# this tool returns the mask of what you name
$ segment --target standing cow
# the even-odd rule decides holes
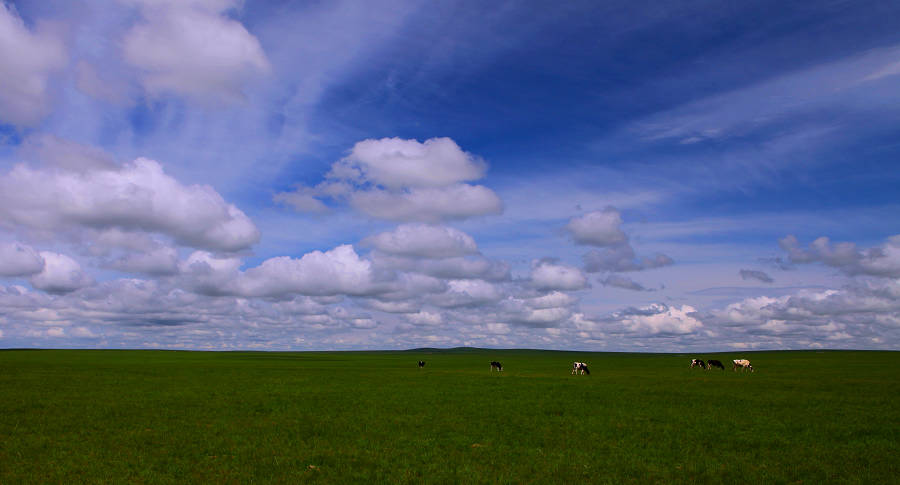
[[[498,372],[502,372],[503,370],[502,365],[500,362],[496,361],[491,361],[490,363],[490,367],[491,371],[497,370]]]
[[[706,365],[703,360],[699,359],[692,359],[690,364],[690,368],[693,368],[698,366],[702,369],[707,369]]]
[[[573,365],[572,374],[577,374],[579,373],[583,375],[585,374],[590,375],[590,372],[586,363],[580,362],[574,362]]]
[[[711,359],[707,361],[707,370],[708,370],[714,367],[720,368],[721,370],[725,370],[724,366],[721,361],[713,359]]]
[[[418,366],[420,369],[425,367],[425,361],[418,361]]]
[[[743,371],[749,370],[751,372],[755,371],[754,370],[749,360],[745,359],[734,359],[733,362],[733,371],[736,371],[739,367]]]

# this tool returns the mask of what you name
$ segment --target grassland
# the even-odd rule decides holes
[[[235,353],[46,350],[42,351],[0,351],[0,483],[573,483],[897,483],[900,469],[900,352],[773,352],[698,355],[704,358],[749,358],[758,370],[753,374],[688,369],[690,355],[652,354],[595,354],[559,352],[466,350],[437,352]],[[592,376],[569,375],[573,359],[590,363]],[[504,374],[490,373],[488,361],[503,361]],[[427,361],[425,370],[415,366],[419,359]]]

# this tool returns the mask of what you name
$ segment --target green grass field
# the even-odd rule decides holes
[[[0,484],[67,483],[625,483],[898,483],[900,472],[900,352],[766,352],[696,355],[720,359],[728,365],[726,372],[687,369],[691,355],[657,354],[600,354],[539,351],[460,350],[431,352],[235,353],[144,351],[0,351]],[[748,357],[758,370],[753,374],[731,372],[730,359]],[[591,376],[570,376],[573,359],[590,363]],[[490,359],[504,362],[503,375],[489,372]],[[419,359],[427,361],[425,370],[415,366]]]

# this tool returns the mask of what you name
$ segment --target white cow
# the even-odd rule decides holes
[[[745,359],[734,359],[733,362],[733,371],[736,371],[740,367],[742,371],[749,369],[752,373],[754,370],[749,360]]]
[[[586,363],[580,362],[574,362],[573,365],[572,374],[576,374],[580,372],[580,374],[590,374],[590,372]]]

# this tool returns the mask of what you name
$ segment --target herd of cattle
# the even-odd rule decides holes
[[[697,367],[708,370],[715,367],[725,371],[725,368],[720,360],[710,359],[705,362],[701,359],[691,359],[690,369]],[[743,371],[748,370],[753,373],[754,369],[748,359],[735,359],[733,362],[733,372],[740,368]],[[579,374],[583,375],[585,374],[590,375],[590,371],[586,363],[582,362],[573,362],[573,366],[571,374],[575,375]],[[491,373],[495,370],[502,373],[503,369],[502,364],[498,361],[490,361],[490,367]],[[418,368],[424,368],[426,361],[418,361]]]
[[[699,368],[708,370],[714,367],[724,370],[725,368],[723,364],[718,360],[711,359],[705,362],[701,359],[691,359],[690,368],[699,367]],[[754,369],[748,359],[735,359],[733,362],[733,371],[740,369],[743,371],[748,370],[753,373]]]

